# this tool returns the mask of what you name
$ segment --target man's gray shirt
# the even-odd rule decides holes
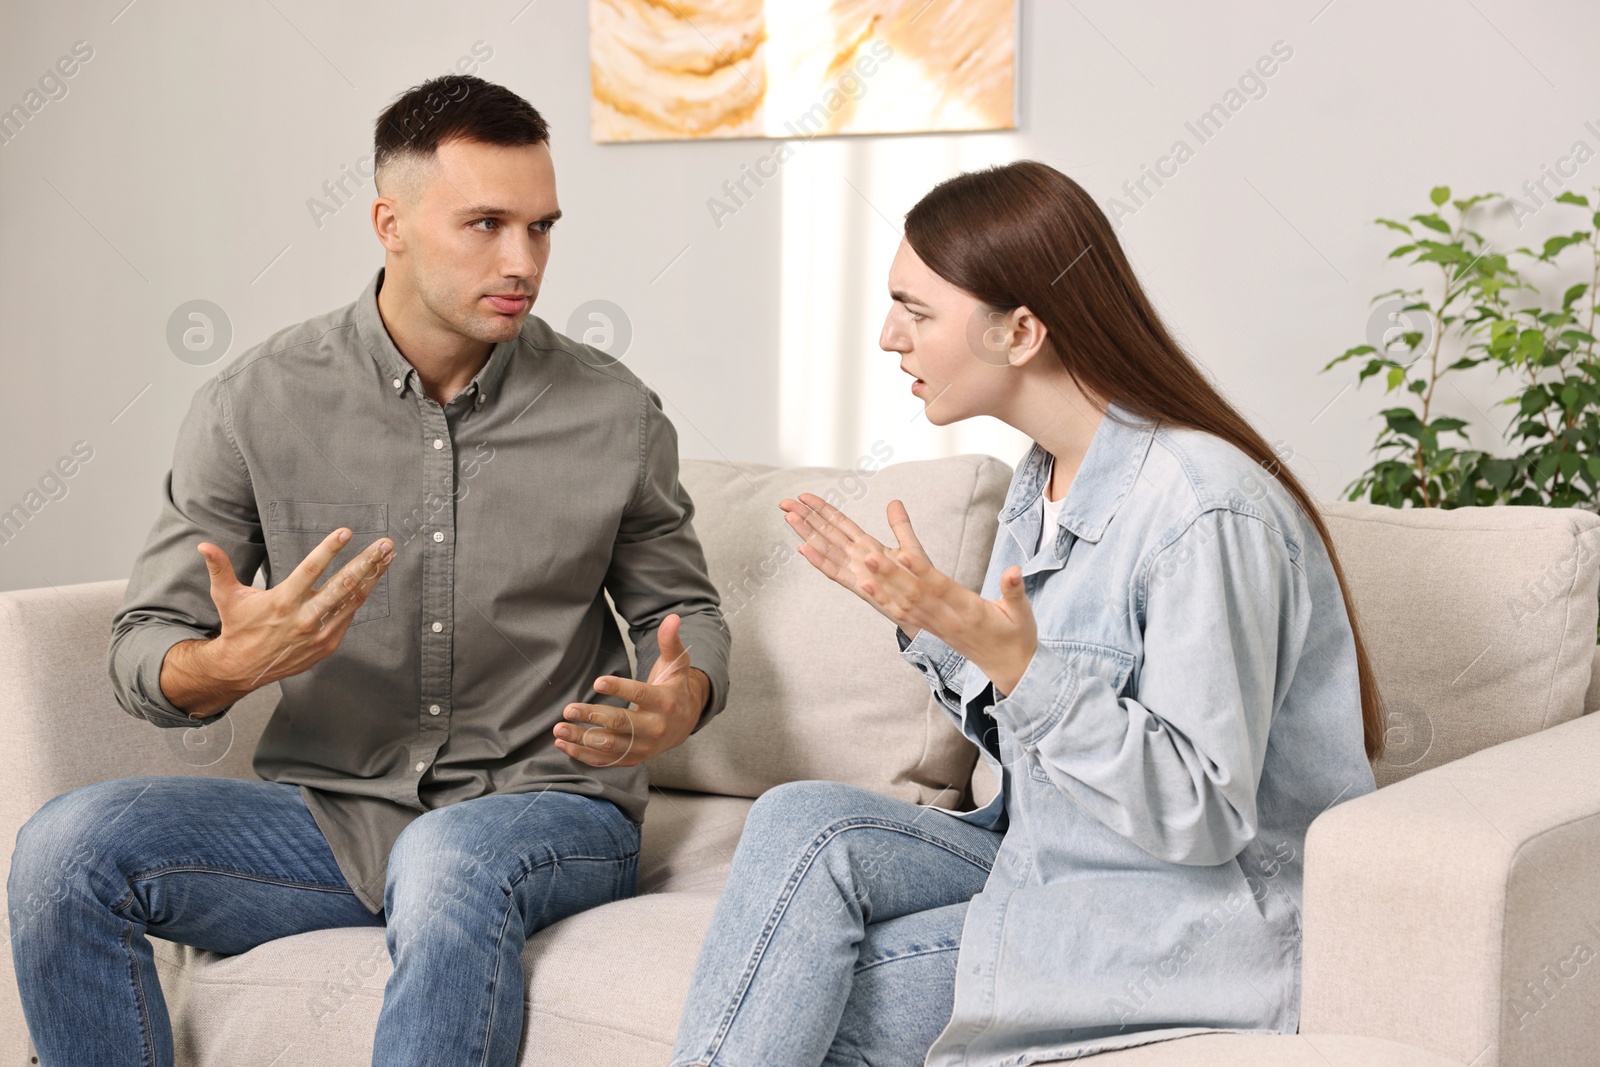
[[[488,794],[555,789],[604,798],[640,822],[647,798],[646,766],[592,767],[556,749],[552,730],[569,702],[621,704],[591,688],[600,675],[629,676],[626,646],[604,598],[607,591],[630,630],[643,678],[659,655],[654,632],[666,615],[679,612],[690,661],[710,678],[711,694],[697,730],[726,703],[729,636],[693,525],[693,504],[678,480],[677,436],[655,393],[603,351],[572,341],[530,314],[516,340],[498,343],[474,380],[443,407],[428,397],[381,322],[376,299],[385,272],[380,268],[354,303],[280,331],[235,359],[196,392],[182,424],[158,519],[134,568],[109,642],[109,670],[118,701],[129,713],[163,727],[202,727],[228,712],[193,719],[170,703],[158,684],[165,652],[177,641],[217,635],[220,625],[198,543],[209,540],[227,551],[241,582],[277,585],[334,528],[349,527],[354,535],[325,573],[328,577],[382,534],[393,539],[396,557],[357,612],[336,653],[281,683],[281,697],[254,753],[253,768],[263,779],[297,784],[356,896],[375,914],[382,910],[388,855],[401,830],[424,811]]]

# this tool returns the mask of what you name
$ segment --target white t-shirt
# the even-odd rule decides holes
[[[1044,504],[1044,512],[1038,547],[1043,547],[1048,537],[1052,544],[1057,528],[1057,523],[1065,498],[1065,493],[1061,499],[1052,501],[1048,497],[1047,492],[1042,492]],[[1053,472],[1053,457],[1045,481],[1045,489],[1048,489],[1050,476]]]

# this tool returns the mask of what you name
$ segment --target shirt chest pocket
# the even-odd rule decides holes
[[[380,536],[388,533],[388,505],[384,503],[335,503],[308,501],[274,500],[269,503],[266,536],[274,584],[281,581],[324,539],[337,528],[346,527],[352,531],[351,539],[329,564],[318,581],[319,588]],[[351,626],[389,616],[389,575],[387,570],[377,581],[365,600],[352,617]]]
[[[1070,664],[1078,679],[1075,692],[1068,696],[1072,700],[1091,682],[1102,682],[1117,697],[1122,696],[1129,684],[1136,658],[1132,654],[1111,646],[1078,641],[1039,637],[1039,645]],[[1051,782],[1037,756],[1030,756],[1027,761],[1030,776],[1040,782]]]

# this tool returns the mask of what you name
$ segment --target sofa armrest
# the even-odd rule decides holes
[[[277,700],[276,683],[247,696],[221,718],[202,729],[162,728],[128,714],[115,701],[107,669],[111,621],[120,604],[126,580],[101,582],[0,593],[0,733],[12,754],[0,796],[0,885],[8,881],[17,832],[39,807],[55,796],[96,781],[132,776],[191,774],[254,778],[251,763],[256,743]],[[32,1052],[17,993],[11,951],[0,945],[0,1063],[27,1063]]]
[[[1589,715],[1464,757],[1329,809],[1311,825],[1306,846],[1301,1032],[1344,1033],[1403,1041],[1461,1061],[1510,1067],[1588,1064],[1600,1015],[1600,797],[1600,716]]]
[[[276,683],[241,700],[228,714],[202,730],[158,727],[128,714],[115,701],[106,667],[112,617],[120,603],[125,580],[114,581],[0,593],[0,731],[14,755],[7,769],[6,788],[0,791],[0,878],[6,877],[17,830],[37,809],[54,796],[95,781],[142,775],[198,774],[254,778],[251,763],[255,745],[277,699]]]

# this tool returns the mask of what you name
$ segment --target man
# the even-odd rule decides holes
[[[14,957],[29,1027],[45,1067],[173,1063],[172,1036],[146,934],[231,954],[298,932],[335,926],[384,925],[393,966],[376,1032],[375,1065],[515,1064],[523,1026],[523,942],[552,921],[636,892],[639,826],[646,800],[646,760],[680,743],[724,706],[729,639],[677,475],[676,435],[655,393],[605,354],[567,339],[528,312],[539,291],[559,210],[546,123],[515,93],[473,77],[446,77],[409,89],[377,121],[375,227],[385,262],[353,304],[273,334],[200,387],[182,424],[161,510],[114,623],[108,666],[119,702],[131,714],[166,728],[209,725],[251,690],[277,680],[283,694],[253,756],[261,781],[161,775],[96,783],[51,799],[20,832],[10,878]],[[633,680],[606,592],[628,623],[644,682]],[[27,899],[48,903],[20,918]]]

